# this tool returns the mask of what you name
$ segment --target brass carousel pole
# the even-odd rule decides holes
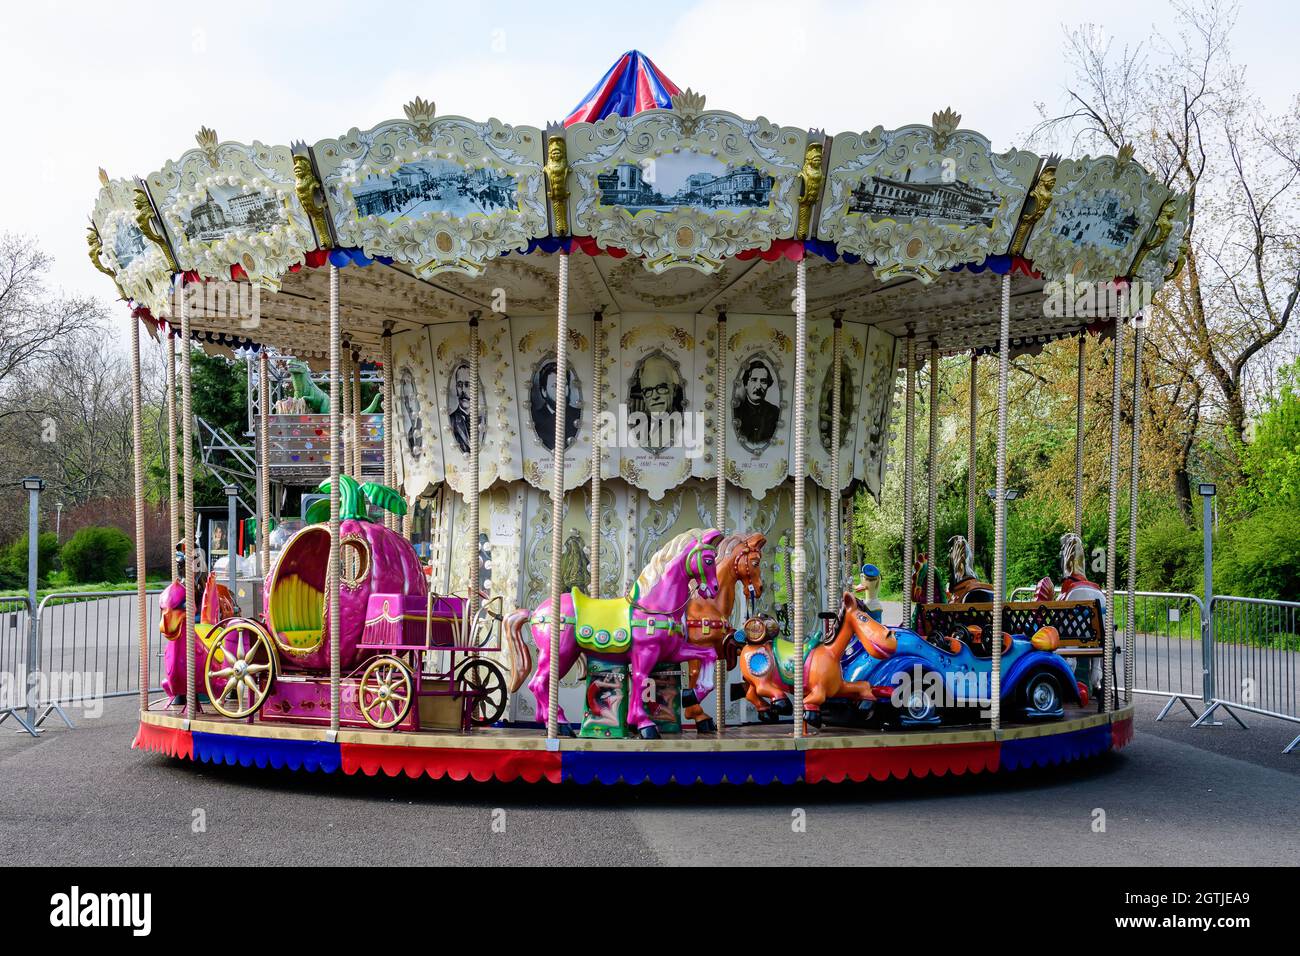
[[[1074,491],[1074,533],[1082,537],[1084,466],[1084,412],[1086,329],[1079,332],[1076,392],[1075,486]]]
[[[182,358],[181,369],[182,415],[182,452],[184,507],[185,573],[184,581],[185,597],[185,637],[186,691],[185,720],[193,720],[196,705],[195,658],[194,644],[196,637],[194,612],[197,607],[195,589],[195,529],[194,496],[191,328],[191,323],[183,287],[180,305]]]
[[[975,536],[977,489],[977,416],[978,402],[977,379],[978,356],[973,350],[970,358],[968,458],[967,491],[967,540],[973,555],[975,546]]]
[[[132,376],[131,380],[132,432],[134,453],[133,474],[136,570],[137,630],[139,652],[140,686],[139,691],[141,712],[148,710],[149,675],[147,585],[147,569],[145,532],[143,408],[139,326],[141,320],[133,316],[130,320],[131,330],[131,354]]]
[[[559,730],[558,719],[560,673],[559,666],[560,637],[562,626],[561,599],[561,570],[560,561],[563,543],[564,498],[564,429],[565,415],[560,404],[560,392],[567,386],[568,370],[568,312],[569,254],[562,250],[558,259],[557,293],[556,364],[557,411],[554,422],[551,497],[551,555],[549,645],[547,739],[558,739]],[[631,691],[639,694],[639,687]]]
[[[928,460],[927,501],[927,552],[928,556],[925,595],[926,603],[934,603],[936,599],[936,541],[938,458],[938,444],[939,362],[940,356],[937,341],[932,338],[930,342],[929,357]]]
[[[589,546],[590,555],[589,568],[589,592],[592,597],[600,597],[601,562],[600,557],[600,534],[602,514],[602,463],[603,453],[600,424],[603,411],[604,333],[602,312],[598,311],[593,314],[593,350],[591,452],[591,519]],[[567,382],[563,386],[557,379],[556,390],[557,394],[556,407],[567,415]],[[560,404],[562,390],[564,395],[564,404]]]
[[[796,263],[795,312],[795,367],[793,387],[794,403],[794,450],[792,476],[794,484],[792,552],[791,568],[794,585],[792,596],[792,635],[796,661],[803,661],[805,641],[805,607],[807,572],[806,538],[806,461],[807,325],[806,302],[806,261],[802,258]],[[802,667],[794,667],[794,720],[793,735],[796,739],[805,736],[804,703],[804,672]]]
[[[343,472],[343,446],[341,402],[343,396],[342,381],[341,328],[339,301],[339,269],[331,262],[329,269],[330,451],[329,477],[330,481],[330,552],[327,578],[328,594],[330,680],[330,734],[332,739],[337,735],[340,723],[341,687],[341,662],[340,625],[341,614],[340,479]]]
[[[841,372],[843,349],[842,335],[843,311],[838,309],[833,312],[831,417],[830,428],[830,446],[831,500],[828,518],[828,556],[826,581],[823,604],[827,610],[834,610],[838,604],[841,593],[841,570],[840,563],[842,510],[839,458],[841,426],[842,393]]]
[[[1112,713],[1115,699],[1114,666],[1115,634],[1116,556],[1118,516],[1118,496],[1121,420],[1121,405],[1125,323],[1118,316],[1114,322],[1114,346],[1112,364],[1112,394],[1108,512],[1108,532],[1106,558],[1106,591],[1103,674],[1106,713]]]
[[[999,331],[999,362],[997,391],[998,401],[997,418],[994,541],[994,569],[991,647],[992,653],[991,701],[991,726],[994,731],[1001,729],[1001,678],[1004,589],[1006,572],[1004,543],[1006,534],[1006,444],[1008,411],[1007,406],[1010,357],[1010,292],[1011,278],[1009,272],[1000,278],[1001,294]]]
[[[905,408],[903,513],[902,626],[910,628],[912,616],[913,554],[914,492],[913,488],[915,443],[915,341],[913,329],[909,326],[906,339],[905,354],[905,389],[904,394]]]
[[[1135,612],[1137,585],[1137,551],[1140,437],[1142,406],[1141,370],[1145,333],[1145,319],[1139,315],[1134,318],[1134,354],[1131,439],[1129,506],[1129,543],[1127,585],[1126,628],[1124,652],[1125,690],[1125,703],[1131,703],[1136,675],[1136,658],[1135,653],[1136,635]]]
[[[469,412],[469,436],[470,442],[469,479],[467,495],[469,536],[468,598],[466,616],[467,625],[475,620],[479,605],[480,565],[480,475],[481,431],[479,422],[480,408],[480,341],[479,330],[480,310],[469,312],[470,407]],[[558,394],[560,386],[557,381],[557,418],[563,420],[562,409]]]

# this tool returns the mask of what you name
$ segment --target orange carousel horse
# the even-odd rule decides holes
[[[840,660],[854,637],[872,658],[883,661],[895,654],[897,643],[894,633],[871,616],[866,605],[856,599],[851,592],[845,592],[837,615],[833,616],[834,635],[828,642],[808,641],[805,649],[804,672],[804,720],[812,727],[821,726],[821,707],[828,700],[840,698],[858,702],[889,698],[893,689],[844,679]],[[784,702],[793,691],[794,643],[778,636],[774,620],[755,617],[745,623],[746,644],[740,654],[740,665],[747,687],[745,696],[765,721],[774,719],[778,702]]]
[[[688,638],[692,644],[714,647],[722,666],[719,681],[718,706],[725,706],[726,672],[735,667],[738,645],[729,639],[732,630],[730,621],[736,598],[736,583],[741,584],[745,595],[747,611],[751,613],[755,604],[762,596],[761,561],[766,539],[761,533],[729,535],[719,544],[717,570],[720,591],[714,598],[705,598],[694,593],[687,607]],[[684,716],[695,721],[697,734],[709,734],[716,732],[716,723],[698,703],[689,703]],[[689,661],[690,686],[695,686],[700,665],[698,661]]]

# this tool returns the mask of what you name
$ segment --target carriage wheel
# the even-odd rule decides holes
[[[211,705],[223,716],[232,719],[244,718],[256,712],[266,699],[274,678],[275,653],[270,638],[262,627],[252,621],[234,620],[218,628],[210,638],[208,655],[204,673],[204,682]]]
[[[507,702],[506,680],[500,668],[490,661],[480,658],[468,660],[457,673],[457,687],[462,694],[474,694],[473,708],[470,714],[471,723],[478,726],[496,723],[504,714]]]
[[[397,725],[406,717],[411,705],[413,684],[410,672],[403,662],[393,656],[380,656],[370,662],[363,673],[358,688],[358,705],[367,723],[378,729],[389,729]]]

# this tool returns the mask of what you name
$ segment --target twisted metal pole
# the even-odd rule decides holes
[[[145,531],[143,407],[139,325],[141,320],[133,316],[130,320],[131,330],[131,356],[132,374],[131,383],[132,431],[134,454],[133,471],[136,571],[136,614],[140,677],[140,711],[148,710],[149,669],[148,632],[146,536]]]
[[[560,673],[559,666],[560,637],[562,626],[560,561],[563,542],[564,494],[564,416],[558,401],[560,389],[567,385],[568,369],[568,317],[569,255],[561,250],[558,265],[557,285],[556,368],[557,396],[552,465],[553,470],[551,492],[551,549],[549,652],[547,735],[548,740],[558,739],[558,718]],[[633,688],[631,692],[640,694],[641,688]]]
[[[480,479],[481,431],[479,422],[480,408],[480,345],[479,326],[480,312],[476,309],[469,314],[470,387],[469,432],[470,443],[469,480],[467,497],[470,536],[468,621],[473,621],[478,612],[481,569],[479,536],[481,529],[480,498]],[[564,406],[560,403],[559,385],[557,381],[556,417],[562,419]]]
[[[1129,504],[1129,526],[1125,647],[1124,645],[1125,703],[1131,703],[1136,674],[1135,646],[1136,642],[1135,610],[1137,586],[1137,556],[1140,434],[1142,407],[1141,373],[1146,321],[1140,314],[1134,320],[1133,410],[1132,414]]]
[[[1084,465],[1084,414],[1086,330],[1081,330],[1079,334],[1076,391],[1075,481],[1074,496],[1074,534],[1082,536]]]
[[[177,432],[177,394],[176,339],[170,326],[165,339],[167,354],[167,396],[166,400],[168,443],[169,534],[170,538],[168,545],[169,555],[173,554],[181,540],[181,519],[178,483],[179,479]]]
[[[383,440],[382,444],[383,482],[388,488],[396,488],[396,462],[394,454],[395,446],[393,441],[394,421],[394,380],[392,330],[392,321],[386,321],[382,338],[383,384],[382,392],[383,420]],[[385,510],[384,517],[385,528],[396,531],[398,522],[397,516]]]
[[[194,496],[191,330],[191,321],[184,294],[180,302],[182,333],[181,389],[182,393],[182,450],[184,509],[185,571],[184,578],[186,635],[185,657],[186,667],[186,694],[185,717],[187,721],[193,719],[196,707],[195,658],[194,644],[196,637],[194,613],[197,607],[195,589],[195,529]]]
[[[915,342],[913,330],[909,327],[906,339],[905,354],[905,400],[903,540],[902,599],[902,626],[910,628],[912,618],[913,552],[914,490],[913,486],[915,443]]]
[[[978,355],[973,351],[970,358],[969,409],[967,496],[967,540],[973,555],[975,546],[976,505],[977,501],[977,420],[978,399],[977,382]]]
[[[258,372],[259,376],[258,479],[258,506],[257,529],[258,560],[257,571],[259,579],[264,579],[269,572],[270,500],[270,489],[269,428],[271,395],[270,380],[270,369],[266,345],[259,349]]]
[[[842,508],[839,460],[841,429],[842,391],[841,372],[843,353],[842,328],[843,310],[836,310],[832,315],[833,326],[832,343],[832,371],[830,444],[831,502],[829,513],[828,536],[829,549],[826,584],[823,604],[829,610],[833,610],[838,606],[841,593],[841,569],[840,565]]]
[[[329,520],[330,540],[329,569],[327,577],[328,592],[330,687],[330,733],[336,736],[340,725],[341,687],[341,655],[340,632],[341,609],[340,592],[341,575],[340,508],[340,477],[343,472],[342,399],[341,325],[339,303],[339,269],[331,262],[329,274],[330,444],[330,516]]]
[[[361,386],[361,356],[359,350],[354,349],[351,354],[351,372],[352,376],[351,389],[352,433],[352,475],[358,483],[363,481],[362,470],[363,460]]]
[[[601,418],[603,414],[604,364],[604,339],[603,314],[598,310],[593,317],[593,364],[592,387],[593,391],[591,437],[591,510],[589,580],[589,593],[594,597],[599,597],[601,589],[601,557],[602,489],[603,446],[601,440]],[[557,410],[561,408],[559,395],[561,386],[557,380]],[[567,388],[566,384],[564,412],[567,416]]]
[[[726,472],[728,459],[726,433],[729,398],[726,392],[727,364],[726,311],[718,310],[716,331],[717,337],[715,439],[715,526],[725,534],[727,518]],[[715,668],[718,672],[715,702],[715,718],[716,733],[721,736],[726,730],[727,680],[726,658],[720,654]]]
[[[1106,558],[1106,604],[1104,616],[1104,650],[1103,673],[1106,713],[1112,712],[1115,698],[1114,669],[1116,569],[1117,523],[1121,414],[1122,372],[1124,349],[1124,322],[1117,317],[1114,324],[1114,342],[1112,378],[1112,396],[1108,512],[1108,532]]]
[[[1001,277],[1001,294],[999,336],[998,406],[997,415],[994,546],[994,591],[992,615],[992,633],[990,637],[992,653],[991,704],[991,725],[994,732],[1001,729],[1001,670],[1004,596],[1006,575],[1004,542],[1006,537],[1006,444],[1008,411],[1007,407],[1010,351],[1010,272]]]
[[[928,447],[927,506],[927,570],[925,592],[926,603],[935,603],[936,569],[936,528],[938,463],[939,348],[936,339],[931,338],[928,363],[929,369]]]
[[[806,578],[807,574],[806,523],[806,423],[807,369],[806,260],[801,258],[796,264],[795,307],[795,366],[793,388],[794,402],[793,527],[793,550],[791,564],[794,586],[792,596],[792,633],[796,662],[804,661]],[[793,735],[796,739],[805,736],[804,705],[804,670],[802,666],[794,666],[794,722]]]

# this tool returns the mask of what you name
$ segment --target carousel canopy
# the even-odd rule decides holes
[[[1013,149],[1000,153],[949,109],[925,123],[833,135],[707,109],[702,94],[677,89],[643,54],[625,53],[565,124],[544,129],[438,114],[433,104],[417,97],[400,117],[312,144],[231,143],[204,127],[194,148],[142,178],[102,179],[88,234],[92,259],[147,322],[171,322],[185,288],[195,335],[231,345],[265,343],[309,357],[325,354],[329,264],[340,266],[340,308],[345,335],[369,358],[378,358],[381,335],[465,321],[470,312],[555,316],[558,253],[570,254],[570,313],[791,316],[794,261],[807,259],[807,314],[935,340],[946,353],[997,345],[1000,275],[1011,273],[1012,338],[1021,349],[1109,320],[1115,303],[1074,295],[1075,284],[1141,283],[1154,290],[1174,271],[1185,229],[1188,197],[1172,192],[1121,149],[1119,155],[1065,159]],[[215,304],[192,287],[232,284],[257,290],[252,309],[246,290]]]
[[[565,119],[564,124],[568,126],[578,122],[594,122],[615,114],[626,117],[645,110],[671,108],[671,97],[681,92],[680,88],[670,79],[643,53],[632,49],[622,55]]]

